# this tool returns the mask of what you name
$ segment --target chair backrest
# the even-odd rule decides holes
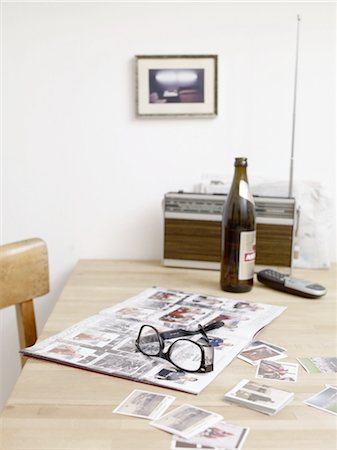
[[[0,246],[0,309],[13,305],[15,305],[18,325],[20,348],[31,346],[36,342],[37,336],[33,299],[46,294],[49,292],[49,271],[47,247],[44,241],[38,238],[34,238]]]

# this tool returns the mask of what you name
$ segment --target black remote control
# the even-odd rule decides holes
[[[266,269],[257,273],[257,279],[262,283],[271,288],[284,292],[308,298],[315,299],[320,297],[326,294],[326,289],[321,285],[308,281],[301,279],[295,278],[285,274],[276,271],[271,269]]]

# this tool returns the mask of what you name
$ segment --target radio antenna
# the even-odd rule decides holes
[[[289,186],[288,197],[293,197],[293,180],[294,158],[294,152],[295,136],[296,114],[297,87],[298,67],[299,46],[300,24],[301,19],[299,14],[297,17],[297,23],[296,46],[295,66],[294,83],[293,107],[292,128],[291,150],[290,167],[290,171]]]

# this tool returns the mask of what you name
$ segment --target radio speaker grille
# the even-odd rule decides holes
[[[165,219],[164,255],[164,259],[189,260],[220,262],[221,248],[221,222],[213,221],[205,221],[177,219]],[[257,224],[256,253],[256,265],[268,266],[273,265],[291,267],[292,241],[293,227],[288,225],[266,224]]]

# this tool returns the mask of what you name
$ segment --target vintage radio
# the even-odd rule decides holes
[[[164,197],[164,250],[163,265],[168,266],[213,269],[218,270],[220,267],[222,212],[227,195],[223,194],[198,194],[178,192],[176,193],[167,193]],[[285,273],[291,273],[296,210],[294,198],[254,196],[256,212],[256,271],[270,266]]]

